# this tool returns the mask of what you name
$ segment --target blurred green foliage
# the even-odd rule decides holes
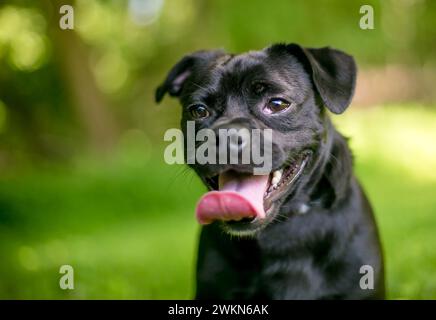
[[[195,203],[204,190],[197,178],[185,168],[168,166],[162,162],[163,134],[166,129],[178,127],[179,110],[174,100],[165,100],[162,107],[154,106],[153,92],[171,66],[186,53],[205,48],[222,48],[235,52],[261,48],[276,42],[294,42],[313,47],[329,45],[343,50],[355,56],[360,68],[379,67],[392,63],[434,70],[436,45],[436,1],[428,0],[313,1],[151,0],[68,0],[75,10],[75,31],[63,31],[58,27],[60,0],[6,0],[0,4],[0,298],[190,298],[193,294],[194,265],[198,228],[193,217]],[[409,104],[402,106],[375,106],[366,110],[354,109],[335,119],[341,129],[352,137],[351,144],[355,152],[357,172],[375,207],[387,260],[389,298],[436,298],[435,212],[436,158],[434,144],[436,133],[434,105]],[[59,266],[70,263],[75,269],[76,289],[72,291],[59,290]],[[364,4],[373,5],[375,14],[375,30],[359,29],[359,7]]]
[[[399,63],[431,69],[435,65],[436,37],[434,25],[436,10],[436,2],[427,0],[371,0],[364,3],[374,6],[375,30],[361,30],[359,26],[361,1],[324,0],[314,1],[251,0],[247,1],[218,0],[214,1],[190,0],[150,0],[70,1],[75,10],[75,31],[62,31],[59,27],[59,7],[64,2],[57,0],[8,0],[0,3],[0,120],[0,162],[10,166],[17,163],[50,159],[65,161],[73,154],[88,146],[94,149],[103,145],[102,140],[114,141],[127,128],[139,128],[154,142],[162,143],[162,133],[165,128],[177,126],[178,109],[164,108],[158,112],[153,103],[153,92],[170,67],[187,52],[208,48],[225,48],[233,53],[262,48],[276,42],[295,42],[309,46],[330,46],[339,48],[355,56],[360,67]],[[168,105],[174,106],[175,102],[166,101]]]

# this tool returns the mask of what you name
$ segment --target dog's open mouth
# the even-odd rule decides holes
[[[232,171],[226,171],[212,178],[205,179],[211,191],[205,194],[200,200],[196,209],[196,215],[197,219],[200,224],[209,224],[215,221],[222,221],[228,224],[243,224],[265,219],[274,206],[275,201],[281,198],[289,189],[302,173],[309,159],[309,153],[305,152],[294,160],[289,162],[281,168],[272,172],[267,175],[254,175]]]

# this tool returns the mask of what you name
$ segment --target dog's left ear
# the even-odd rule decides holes
[[[280,50],[280,47],[285,47],[287,52],[297,57],[303,64],[311,76],[314,84],[325,106],[332,112],[336,114],[343,113],[351,102],[354,92],[356,82],[357,68],[353,57],[341,51],[327,47],[321,48],[304,48],[296,44],[291,44],[287,45],[276,45],[270,48],[273,50]]]
[[[202,65],[208,64],[212,61],[225,54],[223,50],[212,50],[208,51],[204,50],[195,52],[184,57],[172,67],[163,83],[156,89],[155,96],[155,100],[158,104],[162,100],[166,93],[169,93],[170,96],[176,97],[180,96],[184,85],[187,80],[192,74],[195,68],[199,67]]]

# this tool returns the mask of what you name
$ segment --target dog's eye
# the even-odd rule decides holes
[[[283,99],[279,98],[274,98],[270,100],[269,101],[266,105],[263,110],[264,113],[269,114],[277,113],[285,110],[292,104]]]
[[[209,116],[209,112],[205,106],[201,104],[197,104],[189,107],[189,111],[193,119],[201,119],[205,118]]]

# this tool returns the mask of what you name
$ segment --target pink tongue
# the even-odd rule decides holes
[[[226,221],[231,220],[240,220],[244,218],[265,218],[265,213],[263,203],[263,197],[267,187],[269,176],[240,174],[233,172],[225,172],[219,176],[219,191],[212,191],[205,194],[200,200],[196,209],[196,215],[197,219],[200,224],[209,224],[216,220],[222,220]]]

